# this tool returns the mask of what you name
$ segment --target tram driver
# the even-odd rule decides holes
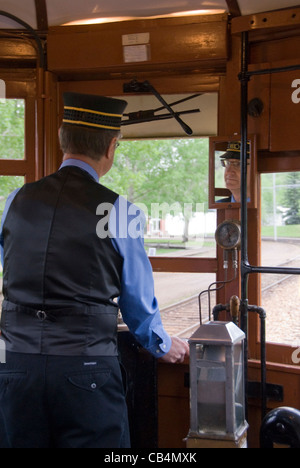
[[[224,179],[226,187],[232,193],[229,197],[219,200],[218,199],[218,203],[241,203],[241,163],[240,159],[241,151],[241,141],[228,142],[227,151],[220,157],[222,166],[225,168],[224,175]],[[248,171],[247,198],[250,202],[250,171]],[[248,142],[247,147],[247,165],[250,165],[250,145]]]
[[[188,344],[176,337],[170,337],[163,327],[154,289],[151,266],[144,248],[142,236],[129,235],[131,216],[116,216],[116,222],[112,222],[110,214],[121,210],[121,197],[98,183],[100,177],[110,170],[120,135],[121,118],[127,103],[121,100],[66,92],[64,96],[64,118],[60,133],[60,144],[65,156],[59,171],[37,182],[27,184],[8,199],[2,221],[0,236],[1,255],[4,260],[3,290],[4,294],[1,322],[1,333],[7,349],[6,363],[0,368],[0,404],[3,435],[0,441],[0,448],[125,448],[130,446],[125,396],[118,357],[117,334],[118,299],[124,321],[143,347],[156,357],[171,363],[182,362],[189,351]],[[98,224],[107,218],[100,234]],[[145,216],[140,212],[140,225],[144,224]],[[126,209],[134,206],[126,203]]]

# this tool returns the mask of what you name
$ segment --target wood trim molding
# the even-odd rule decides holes
[[[46,0],[35,0],[36,15],[37,25],[37,29],[40,31],[48,31],[48,18]]]
[[[295,8],[276,11],[256,14],[234,18],[233,17],[231,30],[232,34],[238,34],[245,31],[255,31],[270,30],[276,28],[294,28],[300,26],[300,7],[295,7]]]
[[[158,257],[150,257],[150,261],[152,265],[153,271],[158,272],[172,272],[195,273],[217,273],[218,269],[218,263],[216,258],[190,258],[180,257],[176,258]]]

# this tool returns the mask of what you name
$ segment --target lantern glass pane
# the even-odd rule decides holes
[[[225,346],[220,346],[203,345],[203,349],[199,349],[197,357],[197,388],[198,392],[197,399],[198,427],[198,432],[203,434],[216,433],[226,433],[226,375]]]
[[[234,367],[235,389],[235,421],[237,431],[245,422],[244,399],[244,389],[243,366],[243,350],[242,341],[234,346]]]

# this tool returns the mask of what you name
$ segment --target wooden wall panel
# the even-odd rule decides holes
[[[241,38],[232,36],[232,55],[227,64],[227,70],[226,77],[220,79],[220,101],[219,124],[219,135],[229,135],[240,134],[241,128],[241,84],[239,79],[239,75],[241,68]],[[255,98],[261,99],[263,103],[264,107],[262,115],[258,117],[254,117],[248,116],[248,133],[257,135],[257,147],[260,149],[269,149],[269,132],[270,110],[270,75],[252,77],[249,82],[248,89],[248,102]],[[250,66],[250,71],[254,68]],[[255,69],[259,68],[256,65]]]
[[[133,34],[150,33],[149,45],[150,51],[148,60],[134,64],[136,70],[146,69],[154,69],[158,71],[162,69],[186,68],[193,69],[202,68],[216,69],[225,68],[228,52],[228,40],[227,15],[214,15],[210,17],[193,17],[186,19],[169,19],[132,21],[107,25],[83,26],[50,28],[48,39],[48,62],[49,70],[58,73],[74,71],[75,72],[97,70],[107,71],[111,73],[132,68],[132,63],[125,63],[124,58],[122,40],[123,36]]]
[[[299,408],[300,392],[299,366],[285,366],[269,363],[267,365],[267,382],[271,384],[279,385],[283,387],[283,401],[279,402],[268,400],[268,411],[278,407],[288,406],[289,407]],[[249,444],[250,448],[259,448],[259,433],[262,421],[260,405],[260,399],[250,399],[249,404],[249,421],[250,426],[249,433]],[[260,361],[250,361],[249,366],[249,380],[259,382],[260,380]]]
[[[248,93],[248,104],[254,99],[258,99],[262,101],[263,105],[263,110],[261,115],[256,117],[248,116],[248,129],[249,133],[257,135],[257,146],[260,150],[269,148],[270,132],[269,133],[270,119],[270,75],[264,75],[260,76],[253,76],[249,82]]]
[[[280,73],[272,75],[271,80],[271,116],[270,139],[270,151],[291,151],[300,150],[299,127],[300,129],[300,70],[296,71]]]
[[[34,41],[29,38],[25,38],[21,33],[19,38],[9,38],[1,37],[0,44],[0,64],[3,62],[14,62],[10,64],[17,68],[17,63],[22,61],[34,64],[37,57],[37,53],[34,45]]]
[[[228,135],[240,134],[240,113],[241,115],[240,106],[240,82],[238,78],[238,75],[240,71],[241,59],[241,39],[238,37],[231,37],[231,55],[227,63],[226,77],[221,78],[220,91],[219,124],[219,136]]]
[[[188,361],[182,364],[169,364],[159,361],[158,366],[158,409],[159,429],[158,434],[159,438],[158,443],[159,448],[185,448],[186,446],[184,439],[187,437],[190,425],[190,410],[189,387],[189,366]]]

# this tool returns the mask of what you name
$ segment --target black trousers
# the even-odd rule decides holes
[[[75,357],[32,355],[7,352],[7,364],[0,364],[0,448],[126,448],[130,447],[126,403],[120,367],[118,359],[113,357]]]

